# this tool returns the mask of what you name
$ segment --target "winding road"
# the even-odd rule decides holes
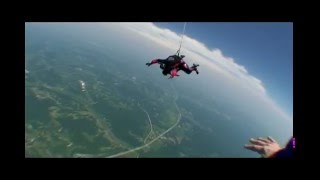
[[[142,111],[143,111],[147,114],[150,126],[150,131],[146,138],[145,137],[144,144],[146,144],[146,140],[148,139],[151,134],[152,132],[153,134],[153,128],[151,120],[149,114],[145,109],[141,107],[140,103],[138,103],[138,105]]]
[[[122,152],[112,155],[106,157],[108,158],[112,158],[120,156],[140,150],[150,145],[163,136],[169,132],[174,128],[175,128],[180,121],[181,119],[181,113],[179,108],[176,103],[176,100],[179,98],[176,98],[175,101],[175,105],[179,113],[179,116],[176,123],[174,124],[168,129],[155,138],[153,139],[149,142],[148,143],[138,147]]]

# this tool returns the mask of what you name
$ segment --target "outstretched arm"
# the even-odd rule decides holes
[[[158,63],[161,64],[165,64],[166,60],[167,59],[155,59],[150,62],[151,63],[146,63],[146,65],[150,66],[150,65]]]
[[[152,60],[149,64],[149,62],[145,64],[148,66],[149,66],[153,64],[158,63],[158,59],[156,59]]]

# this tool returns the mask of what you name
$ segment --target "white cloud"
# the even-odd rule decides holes
[[[211,50],[202,43],[195,39],[191,38],[186,35],[183,39],[183,44],[181,52],[186,55],[187,59],[190,59],[207,67],[215,71],[214,72],[222,74],[231,79],[237,82],[245,88],[249,90],[259,96],[263,98],[265,102],[274,108],[280,114],[287,119],[293,119],[285,114],[267,94],[267,92],[261,80],[249,74],[249,73],[245,67],[236,63],[232,57],[228,57],[223,54],[221,50],[216,48]],[[161,45],[171,49],[173,53],[178,49],[181,38],[181,34],[178,34],[168,29],[164,29],[158,27],[152,23],[117,23],[117,24],[134,32]]]

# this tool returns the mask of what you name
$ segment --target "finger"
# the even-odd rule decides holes
[[[246,144],[244,147],[247,149],[257,152],[259,152],[263,150],[263,146],[258,145]]]
[[[267,145],[267,143],[263,141],[259,140],[257,140],[252,138],[251,137],[250,142],[255,145],[259,145],[263,146]]]
[[[258,140],[261,141],[265,143],[269,143],[271,142],[267,139],[260,137],[259,136]]]
[[[268,136],[268,139],[272,142],[277,143],[277,141],[270,136]]]

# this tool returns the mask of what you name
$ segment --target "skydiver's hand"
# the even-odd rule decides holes
[[[258,153],[263,157],[266,158],[270,157],[277,152],[282,149],[280,146],[274,139],[269,136],[268,135],[268,139],[261,138],[261,137],[257,139],[251,138],[250,140],[251,144],[247,144],[244,146],[245,148]]]
[[[147,66],[150,66],[152,64],[150,63],[146,63]]]
[[[198,73],[200,72],[196,71],[197,74],[200,74]]]

